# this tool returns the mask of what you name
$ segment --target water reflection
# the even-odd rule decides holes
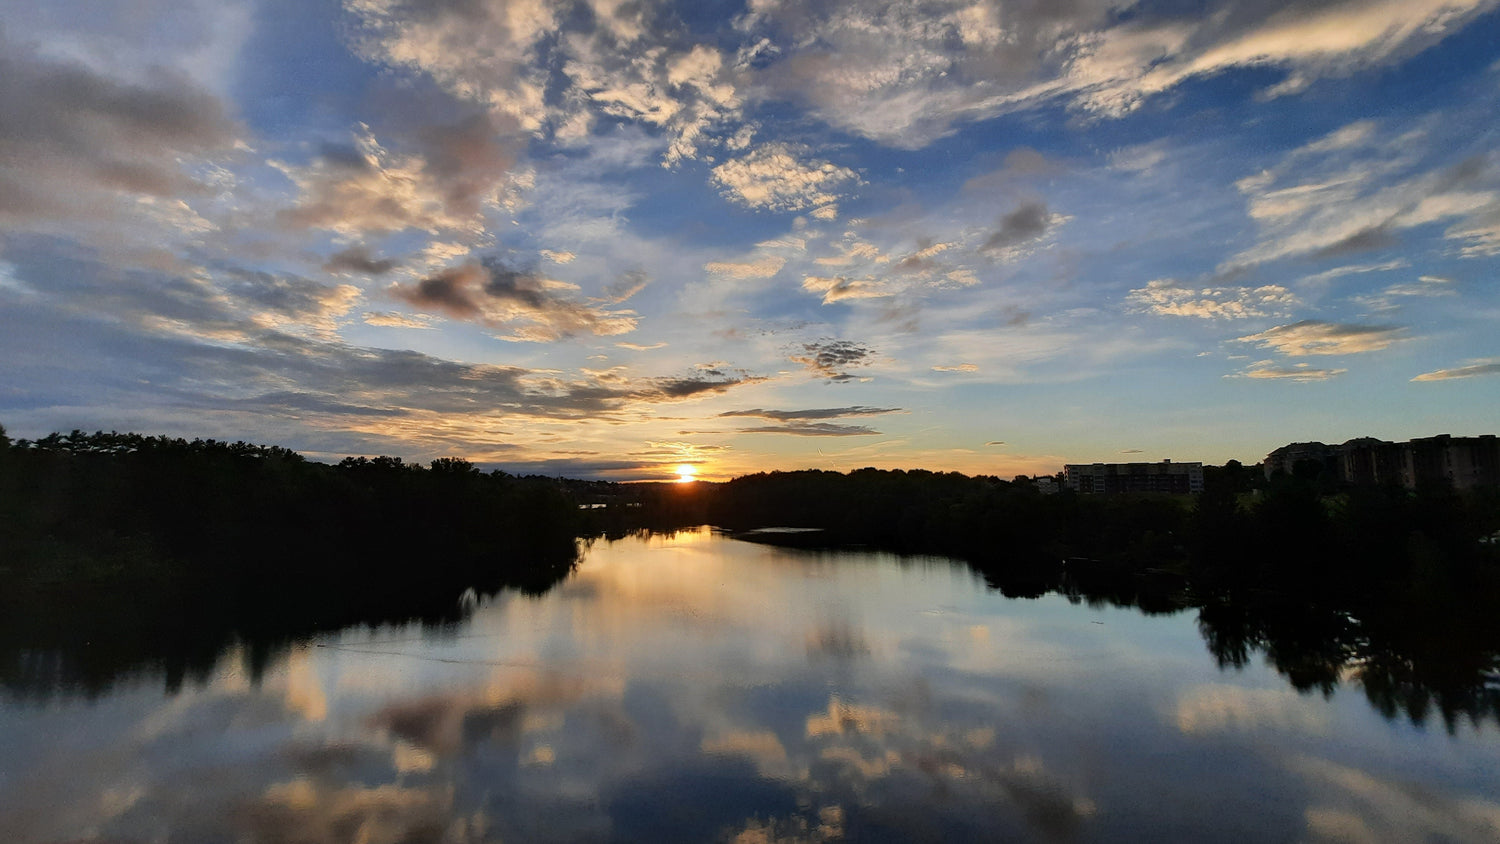
[[[969,568],[942,560],[796,552],[730,541],[705,533],[595,545],[573,575],[539,598],[508,591],[480,600],[462,625],[356,628],[304,638],[278,651],[253,674],[243,648],[225,653],[202,680],[163,696],[159,677],[123,680],[92,700],[14,701],[0,710],[0,826],[15,841],[618,841],[1205,840],[1492,839],[1500,830],[1500,743],[1493,729],[1424,730],[1384,720],[1356,695],[1321,693],[1321,671],[1309,671],[1312,694],[1302,694],[1277,675],[1300,665],[1265,612],[1182,611],[1151,616],[1073,572],[1059,593],[1032,600],[1004,600]],[[1346,659],[1337,681],[1362,684],[1343,647],[1310,662]]]

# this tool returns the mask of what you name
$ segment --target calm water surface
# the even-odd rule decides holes
[[[1063,596],[1008,600],[960,564],[868,553],[807,553],[737,542],[706,532],[593,545],[574,576],[540,598],[506,593],[480,603],[467,622],[452,629],[392,628],[347,630],[295,646],[253,684],[228,652],[211,682],[167,695],[160,677],[139,677],[92,701],[67,697],[0,703],[0,841],[216,842],[743,841],[1337,841],[1500,840],[1500,739],[1493,725],[1419,726],[1383,719],[1349,683],[1330,696],[1299,694],[1259,662],[1225,673],[1206,649],[1193,611],[1164,616],[1070,603]]]

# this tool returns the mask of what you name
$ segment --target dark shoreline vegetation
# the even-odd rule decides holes
[[[209,678],[225,650],[238,643],[254,679],[284,647],[318,633],[415,621],[441,629],[465,617],[458,595],[516,588],[538,595],[567,576],[579,558],[580,542],[711,524],[737,533],[768,526],[818,528],[804,533],[750,534],[745,538],[823,548],[865,548],[963,559],[1008,597],[1037,597],[1054,591],[1076,602],[1137,608],[1150,614],[1195,610],[1206,645],[1223,668],[1243,666],[1260,654],[1298,690],[1328,695],[1351,678],[1387,718],[1500,724],[1500,552],[1488,539],[1500,528],[1500,491],[1342,487],[1312,465],[1269,480],[1235,462],[1206,469],[1206,491],[1197,497],[1043,495],[1029,482],[921,471],[779,472],[741,477],[722,484],[621,484],[485,473],[463,460],[445,459],[422,466],[383,456],[320,465],[284,448],[111,433],[57,435],[11,444],[0,429],[0,683],[13,698],[103,694],[121,677],[160,670],[170,690]]]

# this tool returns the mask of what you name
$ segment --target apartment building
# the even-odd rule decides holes
[[[1069,464],[1064,467],[1066,488],[1081,494],[1160,493],[1185,494],[1203,492],[1203,464],[1199,462],[1175,463],[1168,459],[1158,463],[1122,463]]]

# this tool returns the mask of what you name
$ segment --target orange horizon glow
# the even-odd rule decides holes
[[[689,464],[680,464],[676,470],[678,477],[676,483],[690,483],[696,480],[697,470],[695,467]]]

